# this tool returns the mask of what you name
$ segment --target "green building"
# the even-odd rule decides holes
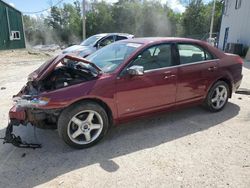
[[[21,48],[25,48],[25,38],[23,26],[22,13],[2,0],[0,0],[0,50],[17,49]]]

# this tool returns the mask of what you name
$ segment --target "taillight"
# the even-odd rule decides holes
[[[244,62],[242,58],[238,56],[237,58],[237,62],[241,63],[239,64],[244,64]]]

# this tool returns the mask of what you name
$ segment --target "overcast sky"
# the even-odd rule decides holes
[[[6,2],[10,4],[19,10],[25,13],[26,12],[36,12],[41,10],[46,9],[50,6],[50,2],[52,2],[52,4],[56,4],[59,0],[39,0],[39,2],[36,0],[3,0]],[[182,4],[181,4],[179,0],[158,0],[162,2],[162,3],[166,3],[167,2],[170,8],[171,8],[176,12],[184,12],[185,10],[185,6]],[[64,0],[63,2],[67,3],[71,3],[75,1],[73,0]],[[106,1],[111,3],[119,1],[117,0],[106,0]],[[208,2],[212,0],[204,0],[204,2]]]

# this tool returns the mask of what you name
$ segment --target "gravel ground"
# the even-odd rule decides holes
[[[35,150],[15,148],[11,145],[0,145],[0,187],[122,187],[229,187],[250,187],[250,95],[243,95],[235,94],[224,110],[218,113],[210,113],[199,107],[194,107],[171,113],[167,113],[151,118],[129,123],[112,129],[103,141],[94,147],[84,150],[74,150],[65,145],[59,138],[56,131],[48,130],[36,130],[38,140],[43,144],[43,148]],[[16,61],[0,62],[0,105],[0,137],[3,137],[8,118],[8,111],[12,104],[11,96],[17,93],[25,83],[28,74],[40,65],[41,61],[37,59],[31,62],[25,61],[16,63]],[[19,127],[15,130],[27,141],[35,141],[33,127]],[[244,79],[241,88],[250,88],[250,63],[246,62],[244,70]]]

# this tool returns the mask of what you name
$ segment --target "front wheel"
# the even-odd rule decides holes
[[[229,96],[229,87],[227,83],[223,81],[218,81],[213,85],[209,91],[205,101],[205,105],[207,108],[209,110],[213,112],[217,112],[223,109],[225,106],[228,100]]]
[[[67,109],[63,111],[58,120],[58,128],[59,136],[63,139],[65,143],[72,147],[79,149],[87,148],[92,146],[102,139],[108,130],[109,126],[109,123],[107,114],[103,108],[97,104],[92,102],[84,102],[72,106]]]

